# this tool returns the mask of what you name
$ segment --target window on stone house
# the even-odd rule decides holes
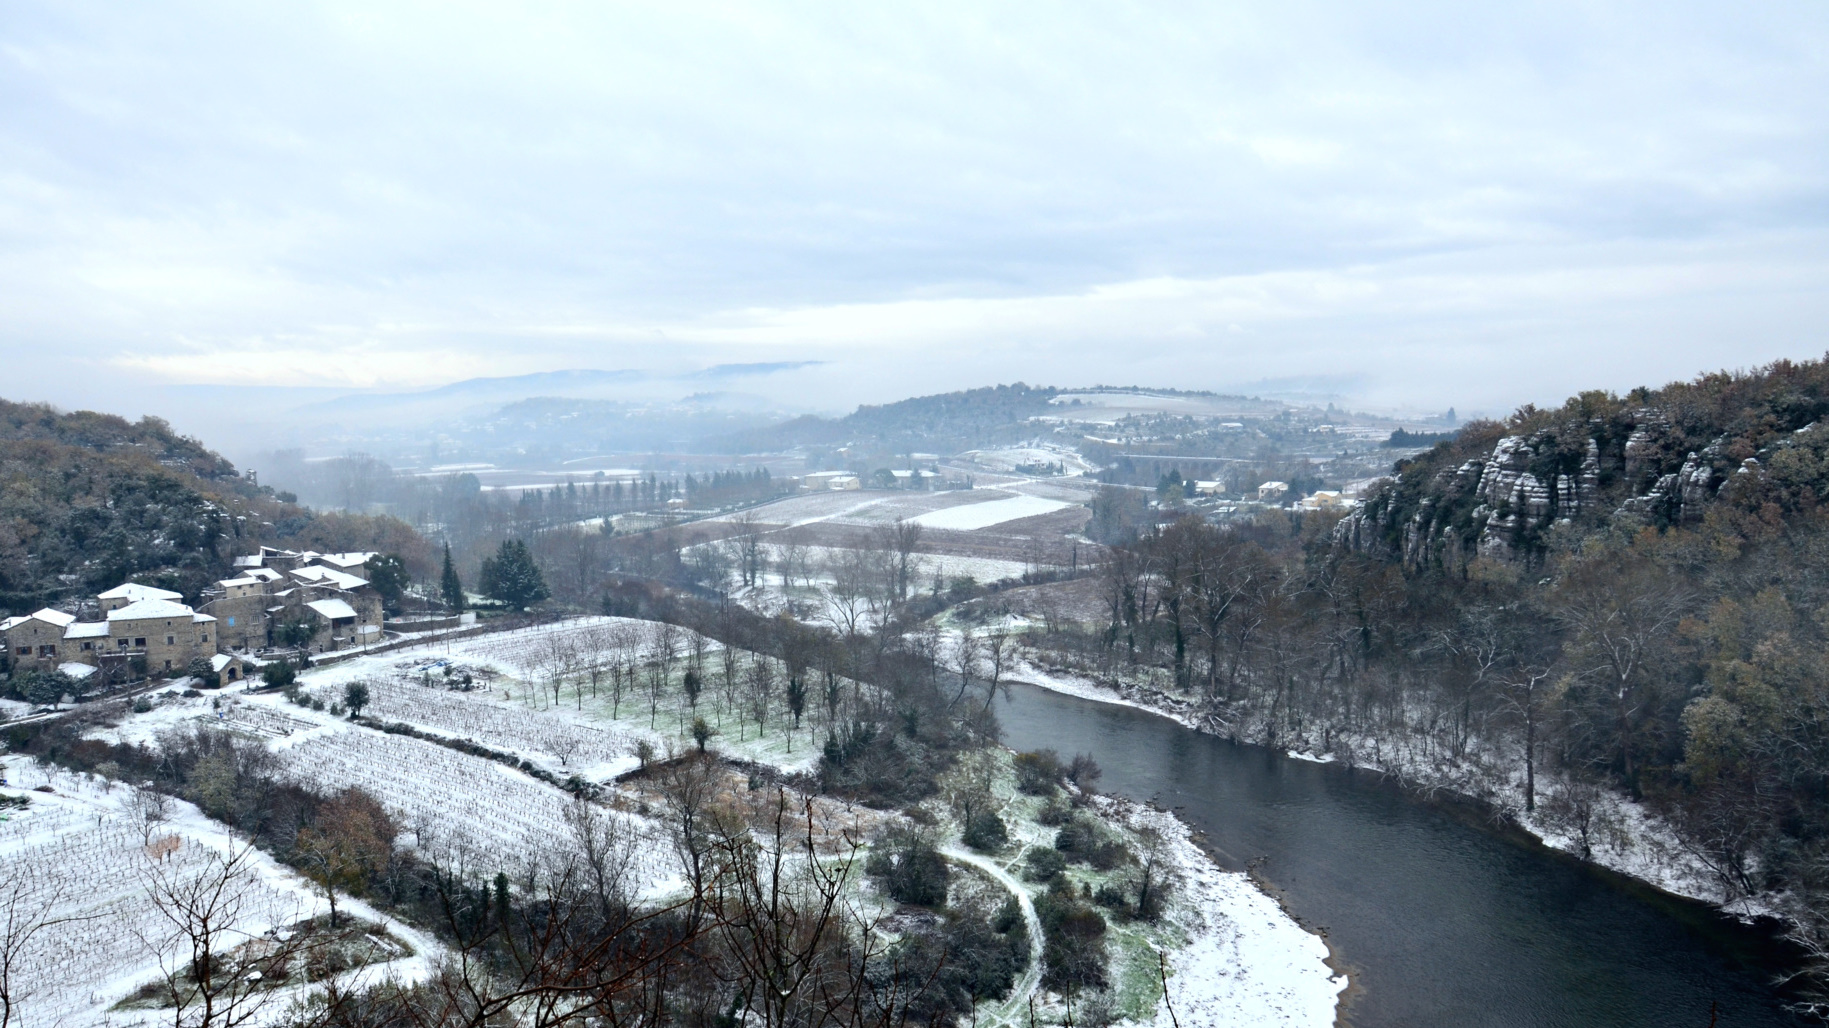
[[[146,639],[143,637],[136,637],[134,640],[134,645],[142,648],[146,646]]]
[[[166,638],[166,646],[175,645],[175,636],[169,635]]]
[[[23,646],[17,648],[17,655],[22,656],[29,656],[31,652],[31,646]]]

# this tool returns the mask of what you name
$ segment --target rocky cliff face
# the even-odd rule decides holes
[[[1665,527],[1699,523],[1711,506],[1728,499],[1748,505],[1779,503],[1786,509],[1829,507],[1829,429],[1818,430],[1817,416],[1829,423],[1829,388],[1772,396],[1747,386],[1764,380],[1742,376],[1669,387],[1634,404],[1590,393],[1553,412],[1525,411],[1506,422],[1472,425],[1455,439],[1398,466],[1394,477],[1337,526],[1335,540],[1341,546],[1401,559],[1406,565],[1455,567],[1479,555],[1509,562],[1543,554],[1558,531],[1573,535],[1603,527]]]

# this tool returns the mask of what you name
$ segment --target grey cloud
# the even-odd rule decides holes
[[[1829,21],[1820,5],[1545,5],[1493,10],[1460,4],[1295,4],[1164,9],[1065,6],[628,8],[330,4],[312,6],[15,4],[0,22],[0,313],[23,390],[70,402],[121,402],[135,381],[305,380],[382,387],[568,367],[683,369],[732,361],[816,359],[833,394],[873,401],[918,382],[937,388],[1015,377],[1087,381],[1160,375],[1192,387],[1317,372],[1361,374],[1373,398],[1502,404],[1653,371],[1649,378],[1822,349],[1823,244],[1829,240]],[[1257,312],[1172,292],[1116,307],[1074,300],[1150,281],[1221,282],[1234,292],[1267,275],[1298,283]],[[969,305],[924,336],[896,321],[950,300]],[[90,364],[77,382],[54,374],[74,353]]]

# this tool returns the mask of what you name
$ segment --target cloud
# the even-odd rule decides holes
[[[568,366],[684,368],[733,360],[822,358],[825,388],[848,401],[1003,378],[1158,381],[1194,387],[1321,372],[1359,374],[1382,398],[1494,403],[1821,350],[1829,179],[1829,18],[1806,2],[1730,10],[1704,4],[1473,6],[1297,3],[1225,7],[665,5],[660,7],[328,4],[280,10],[229,4],[13,4],[0,16],[0,317],[17,391],[107,405],[146,380],[402,386]]]

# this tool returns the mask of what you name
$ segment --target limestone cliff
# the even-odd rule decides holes
[[[1747,374],[1723,374],[1622,397],[1589,392],[1550,412],[1525,407],[1505,422],[1481,422],[1394,469],[1394,475],[1335,529],[1338,545],[1401,559],[1406,565],[1455,567],[1478,555],[1506,561],[1535,559],[1562,533],[1571,543],[1584,533],[1607,527],[1629,528],[1695,525],[1724,501],[1731,510],[1789,515],[1829,506],[1829,423],[1829,373],[1822,362],[1784,363]]]

